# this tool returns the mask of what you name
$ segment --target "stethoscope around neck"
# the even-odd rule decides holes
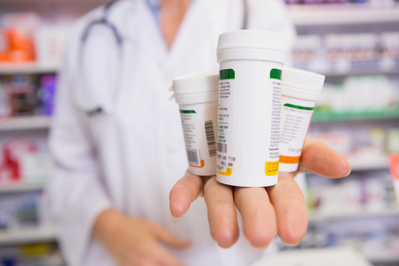
[[[116,110],[116,103],[121,86],[117,83],[121,82],[122,70],[123,47],[124,39],[114,24],[110,22],[108,18],[113,6],[119,2],[116,0],[107,5],[101,18],[93,21],[87,25],[81,36],[76,69],[75,67],[76,75],[75,84],[72,89],[72,99],[76,109],[90,117],[102,114],[113,114]],[[84,103],[82,103],[77,91],[80,87],[76,84],[81,80],[83,55],[85,46],[91,34],[92,29],[96,26],[101,26],[107,27],[116,42],[118,49],[118,67],[117,72],[119,76],[116,80],[115,88],[108,104],[100,104],[94,107],[84,107]],[[248,5],[247,0],[242,0],[243,8],[243,16],[241,29],[248,29]]]

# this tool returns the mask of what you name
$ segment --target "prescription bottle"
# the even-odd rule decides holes
[[[282,93],[281,88],[281,71],[285,58],[285,49],[286,43],[283,35],[274,32],[251,30],[242,30],[223,33],[219,37],[217,51],[217,59],[220,64],[219,83],[218,125],[217,148],[217,180],[222,183],[234,186],[247,187],[262,187],[275,185],[278,179],[280,119]]]
[[[283,66],[282,81],[282,87],[283,95],[282,99],[281,124],[280,151],[280,171],[289,172],[293,172],[297,170],[305,141],[313,113],[316,102],[320,95],[324,84],[325,76],[315,73]]]
[[[216,157],[217,153],[216,148],[217,109],[218,95],[218,73],[205,73],[203,74],[190,75],[179,77],[173,79],[173,85],[171,89],[174,91],[174,97],[179,106],[186,148],[187,156],[189,164],[189,171],[193,174],[203,176],[210,176],[216,174]]]

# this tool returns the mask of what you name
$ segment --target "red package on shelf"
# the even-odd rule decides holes
[[[0,183],[12,183],[21,181],[22,177],[21,172],[21,163],[20,161],[22,156],[27,153],[34,153],[38,152],[38,148],[36,144],[33,140],[20,138],[15,138],[17,139],[12,139],[6,142],[2,150],[3,160],[0,166]]]

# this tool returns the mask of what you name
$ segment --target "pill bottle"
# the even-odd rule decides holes
[[[325,76],[311,72],[287,67],[283,67],[282,78],[282,89],[283,95],[282,99],[281,124],[280,149],[280,171],[287,172],[293,172],[297,170],[305,141],[313,113],[316,102],[320,95],[324,84]]]
[[[217,152],[217,180],[222,183],[234,186],[247,187],[262,187],[276,185],[278,178],[280,121],[281,103],[281,71],[285,58],[286,42],[284,36],[275,32],[251,30],[243,30],[223,33],[219,37],[217,52],[217,59],[220,64],[219,90]]]
[[[174,97],[179,106],[186,148],[187,156],[189,164],[189,171],[193,174],[203,176],[210,176],[216,174],[216,157],[217,153],[216,148],[217,112],[218,92],[218,73],[205,73],[201,74],[189,75],[175,78],[171,89],[174,91]]]

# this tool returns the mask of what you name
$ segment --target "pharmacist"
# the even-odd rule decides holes
[[[240,265],[249,265],[259,257],[277,233],[288,244],[297,244],[306,233],[307,223],[307,212],[302,193],[290,174],[281,174],[278,184],[271,188],[233,188],[219,184],[212,178],[208,180],[187,173],[187,161],[177,104],[169,99],[172,93],[168,91],[173,77],[218,69],[215,52],[218,36],[222,32],[238,29],[260,29],[277,31],[286,35],[288,41],[291,45],[296,34],[281,0],[121,0],[91,12],[78,21],[70,38],[60,79],[56,111],[50,136],[50,147],[57,167],[48,187],[50,205],[61,247],[69,266],[97,266],[184,265]],[[351,170],[343,157],[320,143],[307,144],[303,154],[301,169],[332,177],[343,177]]]

